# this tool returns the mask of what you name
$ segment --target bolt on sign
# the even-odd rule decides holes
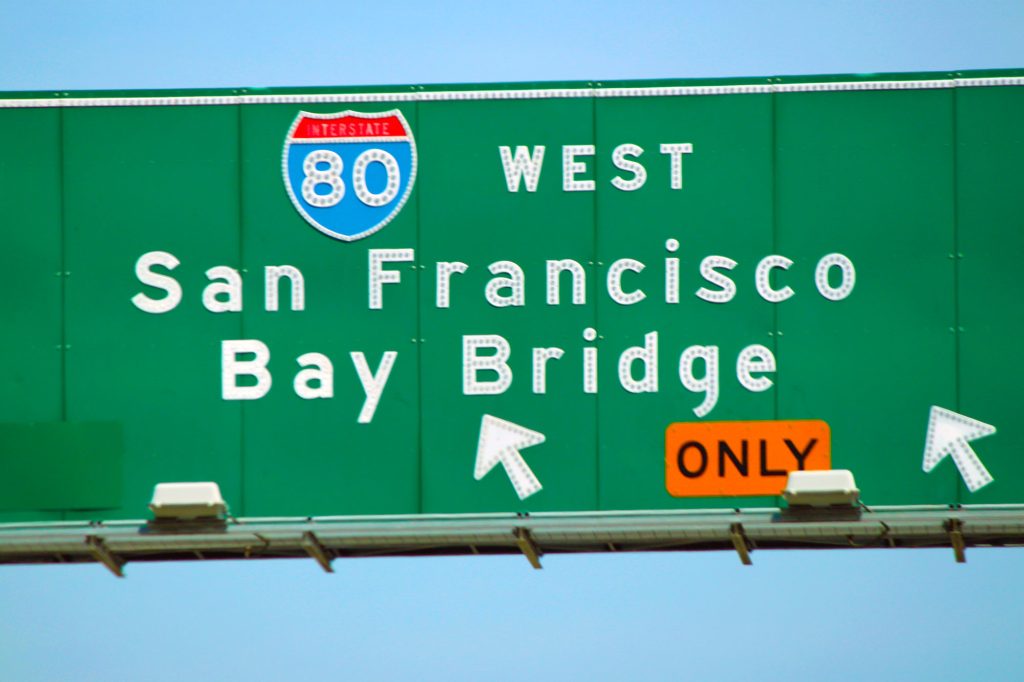
[[[1015,359],[1024,330],[1023,284],[1015,273],[1024,254],[1024,71],[581,84],[93,93],[0,93],[0,322],[0,521],[141,518],[159,482],[216,481],[235,517],[615,510],[774,506],[790,470],[852,469],[866,503],[887,504],[1024,503],[1024,428],[1014,411],[1024,372]]]

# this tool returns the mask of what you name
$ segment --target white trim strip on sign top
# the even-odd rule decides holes
[[[714,95],[896,90],[942,89],[960,87],[1003,87],[1024,85],[1024,77],[1005,77],[887,81],[843,81],[831,82],[682,86],[557,88],[419,91],[366,93],[276,94],[250,94],[206,96],[98,97],[76,97],[0,99],[0,108],[50,108],[152,106],[217,106],[247,104],[373,103],[410,102],[596,98],[705,96]]]

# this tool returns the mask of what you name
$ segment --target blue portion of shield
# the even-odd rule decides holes
[[[414,150],[411,141],[379,141],[363,138],[356,142],[327,142],[315,140],[289,141],[286,154],[286,176],[293,201],[307,220],[320,230],[333,237],[348,241],[358,239],[374,232],[392,219],[405,202],[415,170]],[[337,176],[331,182],[316,182],[312,179],[307,185],[307,196],[303,192],[303,186],[307,179],[307,171],[310,167],[321,172],[335,174],[327,161],[318,161],[307,167],[306,160],[319,151],[333,152],[341,161],[340,182],[343,192],[339,201],[328,206],[312,205],[308,199],[309,188],[319,197],[329,196],[339,185]],[[371,160],[366,164],[361,184],[353,174],[358,158],[366,152]],[[382,205],[376,206],[364,198],[367,194],[390,199]],[[389,170],[381,154],[375,154],[375,150],[386,152],[397,163]],[[396,192],[387,192],[391,172],[398,174]],[[330,155],[318,154],[312,159],[320,159]]]

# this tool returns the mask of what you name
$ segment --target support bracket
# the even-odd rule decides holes
[[[123,566],[125,561],[111,552],[101,537],[93,535],[88,535],[85,540],[89,553],[93,559],[102,564],[117,577],[124,578]]]
[[[885,542],[890,548],[895,548],[896,544],[894,538],[890,535],[891,527],[883,521],[878,523],[880,523],[882,530],[879,536],[880,540]]]
[[[741,523],[732,523],[729,532],[732,544],[738,554],[742,564],[748,566],[753,564],[750,555],[750,546]]]
[[[326,573],[334,573],[331,563],[331,559],[326,549],[312,531],[305,531],[303,535],[301,544],[303,548],[311,558],[315,560]]]
[[[965,547],[966,547],[963,531],[963,522],[959,519],[949,519],[945,524],[954,553],[955,559],[957,563],[966,563]]]
[[[514,529],[517,544],[520,550],[526,557],[534,569],[541,569],[540,557],[542,553],[536,543],[528,528],[518,527]]]

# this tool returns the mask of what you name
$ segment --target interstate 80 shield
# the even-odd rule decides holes
[[[396,109],[384,112],[364,113],[347,110],[334,114],[299,113],[289,129],[284,148],[282,161],[285,186],[296,209],[316,229],[338,240],[353,241],[367,236],[386,226],[403,207],[413,187],[417,163],[415,141],[407,122],[401,112]]]

